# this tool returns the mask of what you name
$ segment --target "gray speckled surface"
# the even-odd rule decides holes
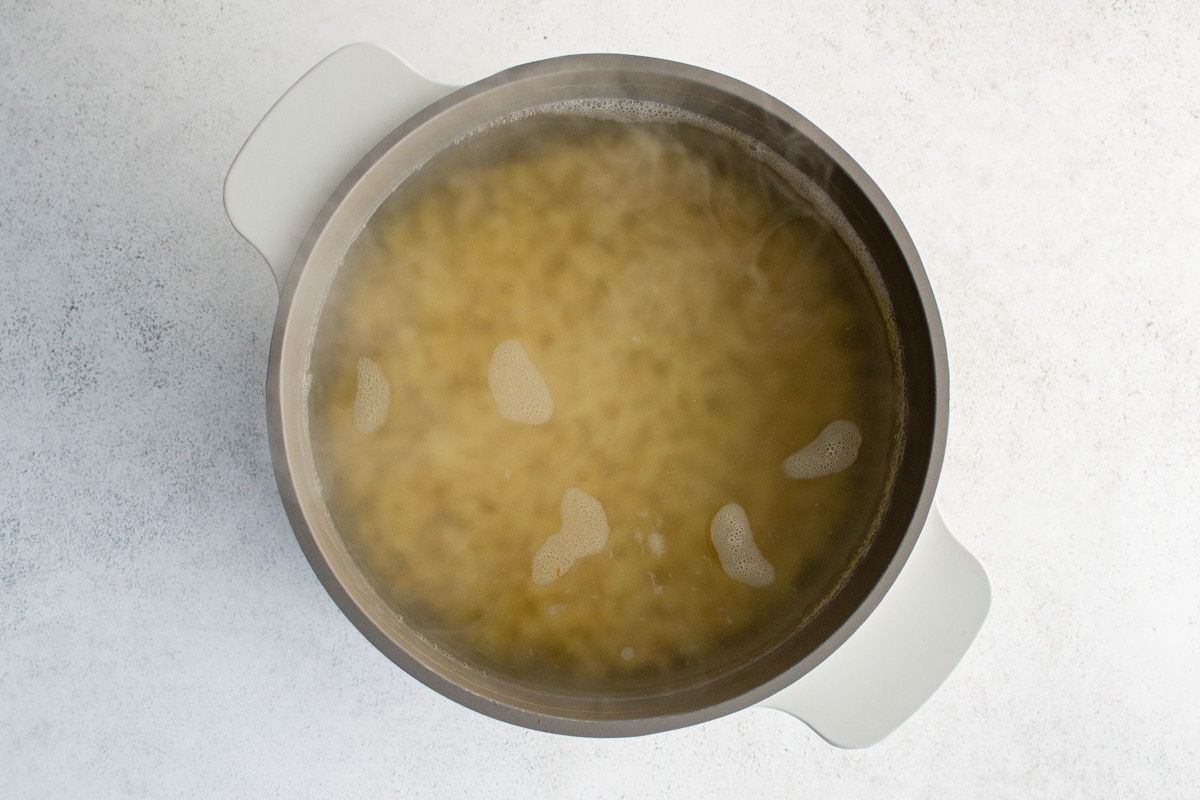
[[[1022,4],[770,2],[726,3],[487,2],[459,8],[412,3],[0,2],[0,797],[468,796],[1190,797],[1200,783],[1200,542],[1200,414],[1200,270],[1200,12],[1189,2],[1070,2],[1034,12]],[[897,733],[869,751],[839,752],[784,715],[758,709],[686,730],[629,741],[585,741],[535,734],[480,717],[419,686],[374,650],[340,615],[303,560],[277,499],[266,443],[263,386],[276,294],[268,269],[226,222],[220,198],[225,170],[261,114],[304,70],[343,43],[366,39],[385,44],[444,82],[466,82],[512,64],[566,52],[609,50],[659,55],[717,69],[762,87],[805,113],[843,145],[890,195],[922,253],[944,314],[952,367],[952,431],[939,500],[954,530],[990,571],[996,600],[976,646],[936,697]]]

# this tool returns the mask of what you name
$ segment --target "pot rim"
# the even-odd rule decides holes
[[[755,704],[796,682],[847,640],[882,600],[912,551],[930,509],[944,453],[948,420],[948,366],[944,337],[932,290],[917,251],[894,208],[868,174],[837,144],[809,120],[771,95],[733,78],[692,65],[650,57],[609,54],[582,54],[557,57],[513,67],[452,92],[401,124],[358,162],[330,197],[310,227],[283,285],[274,328],[267,377],[268,430],[273,464],[283,503],[297,539],[316,575],[342,611],[370,642],[413,677],[454,701],[495,718],[536,730],[600,737],[640,735],[674,729],[710,720]],[[455,111],[496,91],[513,91],[548,80],[571,81],[616,73],[635,82],[676,81],[698,94],[719,96],[768,125],[780,125],[810,144],[836,167],[847,191],[855,190],[878,219],[871,222],[900,256],[919,324],[901,329],[902,348],[917,347],[928,368],[920,386],[908,386],[908,393],[920,391],[930,421],[920,443],[920,486],[907,486],[906,526],[894,549],[878,558],[878,575],[851,608],[829,623],[819,642],[781,670],[776,663],[748,685],[714,693],[707,703],[701,691],[688,707],[644,715],[630,712],[630,704],[590,709],[586,717],[564,712],[551,692],[540,703],[537,691],[521,692],[520,704],[485,690],[469,668],[446,657],[414,652],[413,636],[378,599],[354,570],[343,547],[314,531],[316,508],[297,488],[298,469],[304,462],[307,422],[291,412],[298,373],[290,367],[306,349],[296,343],[310,340],[318,313],[312,320],[292,314],[298,298],[324,292],[309,264],[319,259],[331,224],[387,156],[431,126],[452,124]],[[404,173],[392,177],[393,187],[408,177]],[[753,673],[754,661],[742,668]]]

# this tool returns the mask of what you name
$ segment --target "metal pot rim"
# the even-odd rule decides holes
[[[841,645],[879,604],[912,550],[930,508],[944,452],[948,413],[948,374],[945,344],[934,298],[918,254],[898,215],[880,189],[846,152],[803,116],[770,95],[732,78],[686,64],[639,56],[589,54],[558,57],[514,67],[451,93],[399,126],[360,161],[333,193],[308,231],[283,287],[272,340],[267,383],[269,441],[280,494],[297,539],[317,576],[343,612],[375,646],[412,676],[456,702],[493,717],[534,729],[586,736],[631,736],[673,729],[713,719],[757,703],[795,682]],[[301,387],[312,330],[325,288],[335,269],[328,260],[348,234],[336,230],[364,212],[349,208],[368,193],[379,194],[387,180],[396,185],[421,162],[413,160],[458,129],[461,134],[474,128],[459,119],[477,112],[495,95],[542,94],[603,82],[617,80],[630,94],[653,93],[664,82],[691,99],[702,98],[766,136],[782,131],[804,147],[803,158],[826,158],[839,193],[855,198],[847,211],[863,218],[853,220],[871,229],[880,246],[895,252],[909,313],[902,328],[906,358],[915,357],[922,365],[908,381],[922,419],[915,465],[898,477],[905,480],[903,503],[894,510],[907,521],[886,552],[876,558],[872,578],[834,619],[828,620],[816,646],[805,646],[802,656],[747,666],[742,677],[726,686],[691,689],[686,700],[666,695],[650,714],[637,712],[644,698],[589,708],[583,715],[562,709],[559,696],[522,690],[506,697],[497,695],[451,658],[420,651],[415,636],[390,614],[354,569],[343,546],[327,534],[319,501],[303,489],[307,440]],[[392,161],[407,165],[384,176]]]

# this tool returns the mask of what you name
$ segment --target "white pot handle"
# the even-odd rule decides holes
[[[981,564],[951,535],[934,504],[911,555],[880,604],[847,641],[804,677],[758,705],[788,712],[809,725],[820,737],[841,748],[860,748],[875,744],[901,725],[936,691],[961,659],[983,624],[990,604],[990,585]]]
[[[457,88],[428,81],[391,52],[372,44],[351,44],[333,53],[300,78],[267,113],[243,146],[228,172],[223,193],[226,211],[235,228],[265,257],[282,289],[293,260],[309,228],[329,197],[358,161],[391,131],[418,111]]]

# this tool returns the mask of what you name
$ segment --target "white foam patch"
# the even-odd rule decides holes
[[[501,416],[512,421],[528,424],[542,424],[549,420],[553,412],[553,401],[547,384],[520,342],[513,338],[502,342],[494,349],[488,369],[488,383]]]
[[[813,441],[783,461],[782,466],[784,473],[791,479],[808,479],[826,476],[845,470],[855,462],[862,440],[861,432],[854,422],[847,420],[838,420],[827,425]]]
[[[774,583],[775,569],[757,548],[746,511],[737,503],[730,503],[717,512],[711,524],[710,533],[712,542],[717,552],[722,569],[732,579],[754,587],[764,587]]]
[[[593,496],[577,488],[570,488],[564,493],[561,503],[562,529],[550,536],[534,556],[532,566],[532,580],[537,585],[549,585],[567,573],[578,559],[600,552],[608,541],[610,530],[606,514],[600,502]]]
[[[372,433],[382,427],[386,419],[390,401],[390,384],[377,364],[369,357],[359,357],[356,366],[356,390],[352,412],[352,422],[358,432],[364,434]]]
[[[661,533],[654,531],[649,534],[647,538],[647,545],[652,554],[657,557],[662,557],[665,553],[665,542]]]

